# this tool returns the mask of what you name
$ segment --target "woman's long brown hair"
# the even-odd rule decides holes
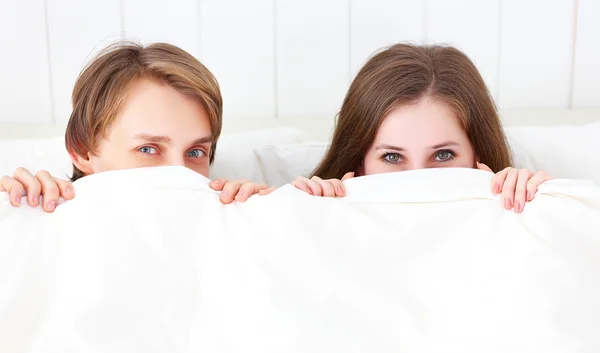
[[[400,105],[414,103],[425,97],[430,97],[450,105],[459,119],[473,147],[476,158],[497,172],[511,165],[511,155],[495,105],[482,77],[473,63],[465,54],[455,48],[437,45],[429,46],[419,46],[407,44],[396,44],[376,54],[363,66],[350,86],[338,116],[330,148],[313,174],[324,179],[340,178],[347,172],[356,172],[362,164],[367,152],[374,142],[379,127],[386,116],[391,110]]]

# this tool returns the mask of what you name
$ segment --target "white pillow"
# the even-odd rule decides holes
[[[510,141],[514,141],[519,144],[515,146],[515,159],[523,164],[523,167],[533,170],[545,170],[551,175],[558,178],[579,179],[587,179],[593,181],[596,185],[600,185],[600,163],[597,155],[600,150],[600,122],[597,122],[579,126],[520,127],[512,127],[507,129],[507,135]]]
[[[271,129],[228,134],[222,136],[218,143],[215,161],[210,170],[211,179],[221,178],[234,179],[249,179],[256,182],[265,183],[265,179],[262,173],[261,167],[253,151],[266,146],[301,142],[307,140],[307,135],[298,129],[292,128],[276,128]],[[72,174],[72,165],[64,143],[64,136],[55,138],[42,139],[0,140],[0,177],[4,175],[12,176],[16,167],[24,167],[34,173],[40,170],[48,170],[53,176],[66,179]]]
[[[256,149],[254,152],[259,161],[262,172],[268,185],[278,187],[294,181],[299,176],[310,177],[315,168],[322,159],[329,146],[328,142],[307,141],[302,143],[282,145],[271,145]]]
[[[579,126],[523,127],[509,127],[505,129],[517,168],[525,168],[535,171],[544,170],[556,178],[581,179],[588,179],[600,186],[600,164],[597,160],[597,153],[600,149],[600,122]],[[323,157],[328,147],[328,143],[310,141],[296,144],[265,146],[254,151],[260,162],[262,171],[266,181],[273,186],[278,186],[291,182],[299,176],[309,177]]]
[[[72,166],[71,161],[65,146],[64,137],[54,137],[56,138],[36,139],[0,140],[0,177],[4,175],[12,176],[17,167],[23,167],[35,174],[38,170],[47,170],[54,176],[59,178],[66,179],[72,174]]]
[[[254,149],[259,149],[271,145],[281,145],[301,142],[308,139],[307,135],[300,130],[293,128],[275,128],[273,129],[261,130],[229,134],[222,136],[217,145],[217,149],[215,161],[210,170],[210,178],[213,180],[218,178],[235,179],[248,179],[258,183],[265,183],[266,181],[257,157],[254,153]]]

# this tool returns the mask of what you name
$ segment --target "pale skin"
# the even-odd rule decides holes
[[[196,100],[186,96],[170,86],[147,79],[139,79],[130,89],[123,107],[115,120],[109,128],[105,139],[100,140],[97,153],[90,152],[85,156],[80,156],[69,150],[72,163],[86,175],[115,170],[159,166],[184,166],[208,178],[209,174],[209,156],[212,140],[211,126],[208,113],[202,104]],[[24,168],[18,168],[12,177],[5,176],[0,179],[0,191],[8,192],[12,206],[19,206],[23,195],[27,194],[27,203],[34,208],[40,204],[40,196],[43,196],[43,209],[47,212],[53,212],[56,208],[59,197],[69,200],[75,196],[71,183],[51,176],[47,171],[40,171],[34,175]],[[234,180],[216,179],[209,184],[212,189],[221,191],[220,198],[221,202],[226,204],[235,201],[244,202],[253,194],[271,192],[267,185],[254,183],[248,180]]]
[[[347,172],[341,180],[335,179],[324,180],[316,176],[309,178],[299,177],[291,184],[299,189],[316,196],[337,197],[345,197],[344,180],[356,176],[429,168],[474,168],[492,172],[490,168],[478,161],[470,142],[457,117],[451,108],[443,102],[426,97],[414,104],[398,106],[387,114],[378,130],[374,142],[366,154],[359,170]],[[523,211],[526,203],[534,198],[539,185],[552,178],[542,171],[537,173],[524,169],[517,169],[509,167],[495,174],[491,184],[493,194],[501,194],[504,208],[518,213]]]

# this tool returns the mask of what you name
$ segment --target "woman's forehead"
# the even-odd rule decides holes
[[[424,99],[414,104],[404,105],[397,107],[388,113],[381,124],[377,134],[377,140],[384,139],[400,140],[407,142],[411,141],[420,142],[424,144],[433,143],[437,143],[441,140],[451,138],[455,139],[464,137],[466,139],[466,134],[463,130],[459,119],[449,105],[435,100]]]

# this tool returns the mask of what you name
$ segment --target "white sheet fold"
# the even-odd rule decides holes
[[[317,198],[286,185],[269,196],[254,196],[244,204],[220,205],[217,193],[209,189],[207,179],[184,168],[168,167],[101,173],[75,182],[76,198],[59,206],[53,215],[28,207],[12,208],[5,194],[0,196],[0,352],[462,352],[599,352],[600,344],[600,189],[584,181],[557,180],[544,183],[521,215],[503,209],[499,197],[490,194],[491,173],[466,169],[424,170],[371,176],[345,181],[348,195],[345,199]]]

